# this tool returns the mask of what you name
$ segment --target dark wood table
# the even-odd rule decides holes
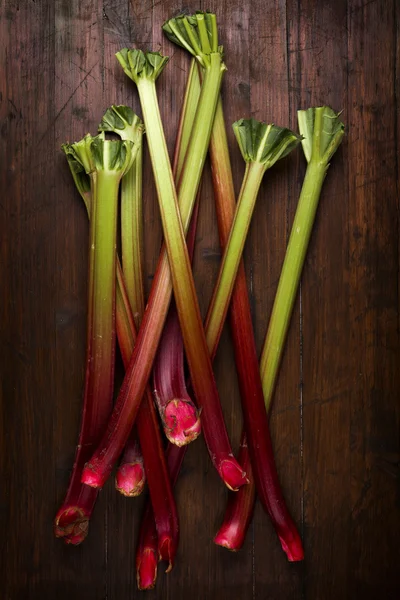
[[[317,600],[396,599],[400,597],[399,415],[400,411],[398,170],[399,4],[396,0],[213,1],[184,3],[184,8],[217,10],[227,66],[223,92],[237,191],[245,168],[229,124],[246,115],[296,128],[296,109],[325,103],[342,110],[348,133],[328,172],[275,395],[271,423],[276,459],[286,498],[304,539],[306,558],[302,564],[289,564],[259,504],[243,550],[235,555],[215,546],[212,540],[223,514],[227,494],[210,464],[202,439],[191,446],[176,491],[182,529],[177,565],[167,577],[161,571],[156,590],[144,596],[149,599],[232,600]],[[65,491],[77,440],[84,370],[88,225],[83,205],[75,192],[60,144],[94,131],[110,103],[126,103],[140,111],[136,91],[116,62],[114,52],[127,45],[158,49],[172,57],[157,86],[170,150],[173,145],[189,57],[164,38],[159,25],[183,6],[173,1],[85,0],[2,0],[0,17],[1,219],[1,475],[1,600],[126,600],[140,596],[135,584],[134,551],[143,500],[127,500],[117,494],[109,481],[96,507],[87,541],[80,547],[68,547],[53,537],[52,520]],[[263,341],[305,167],[300,150],[265,176],[245,253],[258,348]],[[206,310],[220,259],[209,166],[205,170],[194,270],[202,311]],[[215,365],[226,421],[234,447],[238,447],[241,413],[229,330],[225,331]],[[149,158],[145,158],[145,265],[148,291],[158,254],[161,229]]]

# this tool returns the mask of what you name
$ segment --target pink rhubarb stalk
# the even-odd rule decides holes
[[[124,452],[116,473],[115,480],[115,488],[123,495],[129,497],[138,497],[143,491],[146,479],[145,474],[143,455],[138,441],[136,429],[134,428],[131,433],[125,446]]]

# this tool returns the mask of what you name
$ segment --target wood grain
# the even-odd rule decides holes
[[[170,575],[160,572],[156,589],[146,594],[149,599],[229,600],[306,600],[399,598],[400,588],[397,540],[400,529],[399,472],[399,194],[399,6],[396,0],[279,1],[273,2],[231,0],[200,2],[105,0],[0,0],[0,233],[1,300],[0,305],[0,461],[3,478],[0,494],[2,600],[128,599],[141,597],[135,583],[134,552],[143,499],[127,500],[115,493],[111,480],[100,495],[85,544],[74,549],[53,538],[52,519],[66,487],[77,440],[82,398],[86,326],[87,220],[59,146],[94,130],[110,103],[127,103],[140,113],[136,92],[114,58],[115,51],[127,45],[157,49],[172,57],[157,86],[169,149],[172,153],[189,58],[161,35],[161,23],[173,13],[209,8],[217,12],[228,68],[222,89],[237,192],[245,169],[229,124],[246,115],[296,128],[296,109],[324,102],[342,110],[348,136],[332,162],[325,184],[275,394],[271,425],[277,464],[286,499],[304,537],[306,561],[294,566],[287,563],[268,519],[259,504],[243,550],[234,556],[211,543],[223,515],[226,493],[211,465],[202,439],[190,447],[176,491],[182,536],[176,566]],[[262,345],[305,167],[300,151],[265,176],[245,252],[245,260],[258,347]],[[205,167],[194,270],[201,308],[205,313],[220,259],[209,165]],[[214,365],[226,421],[234,449],[238,446],[242,418],[228,326]],[[149,156],[144,153],[146,286],[149,291],[162,234]]]

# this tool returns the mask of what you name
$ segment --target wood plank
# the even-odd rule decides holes
[[[2,543],[2,595],[6,598],[31,598],[35,592],[39,595],[46,577],[49,588],[55,571],[50,558],[55,543],[51,529],[54,506],[55,474],[51,460],[54,439],[53,424],[55,416],[56,370],[54,335],[55,316],[54,277],[58,267],[55,258],[56,241],[54,196],[56,192],[54,173],[48,168],[52,161],[54,138],[53,118],[54,92],[48,84],[54,70],[53,42],[54,11],[52,4],[44,3],[27,7],[15,2],[2,3],[1,15],[1,93],[1,183],[2,195],[0,221],[2,235],[1,252],[2,289],[0,338],[1,350],[1,392],[3,429],[1,438],[2,486],[1,511]]]
[[[258,198],[246,251],[246,257],[252,277],[251,285],[255,296],[254,316],[258,345],[261,351],[275,294],[287,243],[288,227],[296,200],[288,183],[293,179],[296,156],[290,156],[266,173]],[[290,126],[291,110],[289,92],[288,70],[286,1],[282,0],[268,5],[257,3],[251,9],[250,29],[252,42],[249,59],[250,63],[251,113],[257,119],[283,126]],[[285,499],[297,525],[301,530],[301,494],[300,413],[300,359],[299,314],[296,309],[273,401],[270,423],[276,462]],[[302,564],[290,566],[268,517],[258,503],[255,519],[255,597],[281,597],[300,598]]]
[[[345,208],[346,182],[344,178],[346,141],[333,160],[326,179],[305,265],[301,289],[302,385],[302,438],[304,537],[306,560],[303,584],[304,598],[347,598],[346,584],[349,538],[348,524],[350,504],[349,500],[350,480],[349,466],[350,454],[349,441],[350,419],[348,407],[351,395],[352,375],[348,362],[349,328],[343,325],[348,322],[348,289],[346,241],[347,237],[347,216]],[[293,105],[296,109],[327,104],[340,111],[346,105],[346,69],[347,49],[346,2],[327,3],[317,7],[311,2],[288,2],[288,15],[291,25],[289,52],[292,78],[291,87]],[[298,172],[299,192],[305,168],[305,162],[302,156]],[[343,117],[346,124],[348,116],[345,112]]]
[[[81,417],[84,383],[87,301],[87,271],[88,220],[83,204],[75,189],[66,160],[61,150],[61,143],[80,140],[88,132],[95,134],[101,109],[102,85],[102,62],[98,51],[101,46],[102,24],[101,4],[96,0],[70,1],[57,0],[54,4],[53,42],[52,46],[55,60],[54,73],[47,81],[54,87],[53,125],[54,142],[51,148],[52,156],[51,167],[62,184],[57,193],[56,212],[56,263],[58,267],[53,274],[47,272],[47,277],[53,279],[55,288],[56,322],[54,358],[56,362],[56,417],[54,421],[55,441],[55,462],[57,478],[56,503],[52,510],[56,511],[65,494],[77,444]],[[54,542],[53,558],[57,571],[54,579],[56,592],[70,596],[84,588],[93,590],[93,594],[101,596],[106,584],[105,575],[106,553],[105,518],[106,498],[103,493],[98,500],[91,520],[88,538],[80,548],[68,547],[60,539]],[[80,573],[76,582],[70,580],[73,572]],[[45,572],[42,586],[47,585]]]
[[[399,304],[397,280],[399,269],[398,238],[398,210],[396,126],[399,106],[396,102],[395,82],[396,40],[395,2],[363,3],[351,0],[348,7],[349,47],[349,93],[348,97],[349,133],[348,205],[349,237],[348,243],[350,290],[351,355],[354,376],[350,410],[351,420],[350,440],[351,446],[351,518],[348,524],[351,536],[350,574],[348,584],[349,598],[357,594],[370,599],[380,596],[393,599],[398,597],[399,583],[397,539],[400,523],[398,487],[399,443],[399,331],[398,324]]]

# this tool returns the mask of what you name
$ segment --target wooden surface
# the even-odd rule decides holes
[[[400,361],[399,343],[398,112],[398,42],[399,4],[394,0],[267,0],[213,0],[207,3],[184,2],[188,9],[216,9],[228,68],[223,87],[227,124],[246,115],[296,128],[296,109],[326,103],[342,111],[349,134],[334,159],[326,181],[276,391],[271,424],[277,463],[286,498],[304,539],[306,558],[302,564],[289,565],[259,504],[243,550],[235,556],[211,543],[224,510],[226,494],[199,439],[189,450],[176,492],[181,524],[181,541],[176,568],[167,576],[160,572],[156,591],[147,593],[146,599],[235,600],[317,600],[396,599],[400,597],[399,411]],[[87,541],[74,549],[53,538],[52,520],[65,491],[76,445],[81,407],[85,344],[87,221],[59,145],[93,131],[110,103],[127,103],[139,110],[137,95],[114,58],[114,52],[127,45],[158,49],[173,57],[159,81],[158,89],[168,142],[172,148],[189,57],[163,38],[159,25],[183,6],[175,1],[83,0],[1,0],[0,42],[1,194],[0,208],[1,296],[0,307],[1,429],[1,600],[126,600],[139,597],[135,583],[134,552],[142,501],[124,499],[108,484],[98,501]],[[265,177],[245,253],[258,347],[263,340],[305,167],[300,150]],[[205,312],[220,259],[209,170],[206,166],[194,272],[202,308]],[[242,422],[229,333],[225,331],[215,366],[228,429],[236,449]],[[145,265],[149,290],[161,233],[149,160],[145,160]],[[244,166],[229,128],[235,182],[238,191]]]

